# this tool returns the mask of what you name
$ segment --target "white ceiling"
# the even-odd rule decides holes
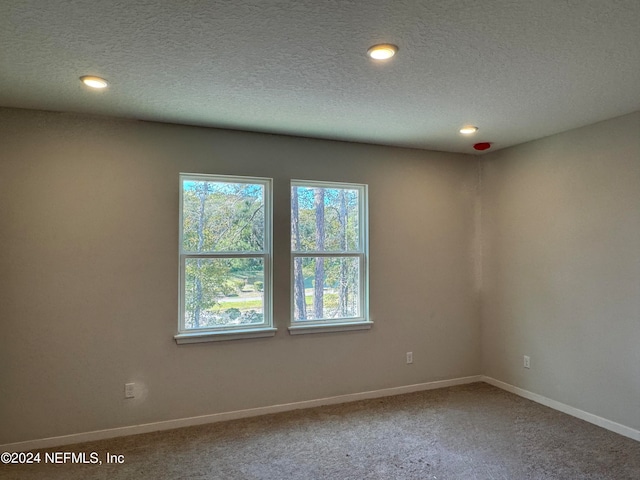
[[[640,109],[640,0],[631,0],[240,0],[232,1],[210,0],[0,0],[0,106],[101,114],[121,117],[471,153],[473,142],[491,141],[495,150]],[[369,46],[385,41],[400,46],[397,56],[385,63],[375,63],[364,54]],[[111,83],[105,92],[88,91],[77,78],[86,74],[101,75]],[[457,132],[464,124],[477,124],[481,129],[472,139]]]

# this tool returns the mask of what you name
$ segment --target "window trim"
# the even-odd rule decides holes
[[[358,250],[338,251],[293,250],[293,245],[290,245],[290,322],[288,330],[291,335],[371,329],[373,323],[369,315],[369,241],[368,208],[368,184],[341,182],[291,179],[289,189],[289,212],[291,213],[292,188],[298,186],[313,188],[332,188],[358,190],[359,194],[358,209],[359,222],[358,229]],[[359,258],[360,275],[359,282],[360,317],[305,320],[295,320],[295,261],[297,257],[352,258]],[[289,236],[291,240],[291,222],[290,218]]]
[[[274,326],[273,311],[273,179],[263,177],[205,174],[179,173],[179,233],[178,240],[179,244],[178,253],[179,260],[178,273],[178,330],[174,338],[177,344],[197,343],[240,339],[247,338],[258,338],[274,336],[277,330]],[[235,183],[258,184],[263,186],[264,196],[264,220],[265,226],[263,251],[253,252],[207,252],[201,253],[187,252],[183,251],[183,210],[184,206],[183,187],[185,181],[198,181],[224,183]],[[232,325],[194,329],[186,329],[184,325],[185,315],[185,264],[187,258],[263,258],[264,272],[263,303],[263,316],[264,322],[260,324]]]

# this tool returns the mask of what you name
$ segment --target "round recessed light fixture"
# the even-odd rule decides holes
[[[386,60],[391,58],[397,53],[398,49],[397,45],[387,44],[379,44],[373,46],[368,49],[367,54],[369,57],[375,60]]]
[[[108,82],[104,79],[100,77],[94,76],[83,76],[79,79],[87,86],[94,89],[103,89],[108,86]]]
[[[475,133],[478,131],[478,127],[469,125],[470,126],[465,126],[463,127],[459,130],[461,134],[468,135]]]

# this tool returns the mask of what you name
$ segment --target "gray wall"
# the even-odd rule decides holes
[[[640,112],[483,156],[482,205],[483,282],[482,319],[483,372],[489,376],[640,430]],[[523,355],[531,355],[531,370],[523,369]]]
[[[474,256],[474,217],[477,189],[477,161],[470,156],[32,111],[0,109],[0,367],[0,444],[304,400],[480,374],[480,327]],[[177,346],[173,339],[177,325],[178,224],[178,172],[215,173],[274,177],[275,205],[275,322],[279,330],[275,338]],[[289,183],[290,178],[368,183],[370,196],[371,314],[375,324],[371,331],[290,336],[286,329],[289,318]],[[133,400],[123,399],[123,383],[133,381],[144,387],[144,394]],[[414,365],[405,365],[406,351],[414,351]]]

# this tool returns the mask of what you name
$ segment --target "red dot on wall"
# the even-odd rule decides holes
[[[487,142],[481,142],[473,145],[473,149],[481,151],[489,149],[491,147],[491,143]]]

